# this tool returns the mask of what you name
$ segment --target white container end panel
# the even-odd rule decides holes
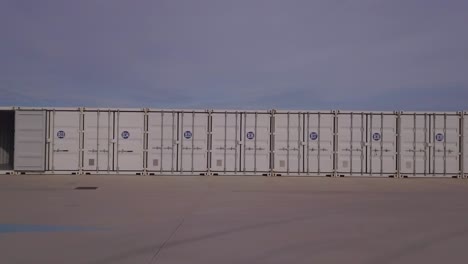
[[[459,158],[460,151],[459,134],[459,116],[455,115],[441,114],[403,114],[400,118],[401,134],[400,138],[401,144],[400,150],[401,156],[401,161],[400,168],[402,176],[456,176],[460,173]]]
[[[143,171],[144,155],[144,117],[145,117],[143,112],[116,112],[114,141],[116,145],[115,154],[115,171]]]
[[[211,138],[212,139],[211,146],[211,171],[215,172],[230,173],[235,173],[240,171],[240,161],[241,147],[240,143],[241,131],[241,113],[224,112],[226,113],[211,113],[211,131],[212,129]]]
[[[366,114],[337,114],[337,134],[338,132],[337,141],[337,172],[341,174],[348,174],[350,175],[355,174],[362,175],[366,174],[366,122],[367,118]]]
[[[247,174],[266,173],[270,172],[270,113],[248,113],[243,113],[241,122],[242,126],[241,133],[241,150],[242,172]]]
[[[178,151],[176,142],[178,133],[178,112],[150,112],[148,115],[148,170],[162,173],[167,172],[173,172],[177,170],[177,155]]]
[[[113,137],[113,124],[114,113],[110,111],[100,111],[98,112],[84,112],[83,115],[84,124],[83,135],[83,170],[88,171],[113,171],[113,145],[112,141]]]
[[[369,114],[367,117],[367,154],[367,171],[371,176],[384,175],[382,174],[397,176],[397,116],[392,114]]]
[[[306,121],[306,131],[304,137],[305,137],[306,157],[305,172],[308,174],[315,174],[319,175],[324,174],[331,175],[333,172],[333,167],[334,125],[334,114],[314,113],[309,113],[305,115]]]
[[[208,168],[207,145],[208,147],[208,120],[209,116],[208,113],[186,112],[179,112],[179,131],[178,135],[179,149],[178,163],[180,172],[205,172]]]
[[[49,139],[49,155],[48,170],[53,171],[76,171],[80,169],[80,162],[81,158],[80,147],[80,127],[81,121],[80,112],[76,111],[48,111],[49,120],[50,120],[48,133]]]

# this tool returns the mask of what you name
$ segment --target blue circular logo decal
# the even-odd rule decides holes
[[[186,139],[190,139],[193,135],[191,131],[186,131],[184,132],[184,136]]]
[[[255,135],[254,132],[250,131],[249,131],[246,136],[249,140],[250,140],[254,139]]]
[[[57,137],[61,139],[63,139],[65,136],[65,132],[62,130],[61,130],[57,132]]]
[[[435,135],[435,139],[440,142],[444,140],[444,134],[440,133],[439,133]]]
[[[374,133],[372,136],[373,140],[375,141],[379,141],[381,138],[381,134],[379,133]]]
[[[311,132],[310,135],[310,139],[315,141],[316,140],[318,139],[318,133],[316,132]]]
[[[131,134],[127,131],[123,131],[121,134],[122,138],[124,139],[128,139],[130,135]]]

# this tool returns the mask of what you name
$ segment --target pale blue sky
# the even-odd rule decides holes
[[[222,0],[136,0],[132,1],[106,0],[53,1],[49,0],[1,0],[0,5],[0,105],[184,108],[295,109],[327,110],[332,109],[355,110],[407,110],[448,111],[468,109],[468,1],[464,0],[305,0],[301,1],[251,0],[226,1]]]

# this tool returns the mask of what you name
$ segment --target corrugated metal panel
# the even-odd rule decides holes
[[[266,173],[270,172],[270,113],[254,113],[248,112],[242,114],[241,119],[242,131],[240,140],[242,145],[241,149],[242,171],[245,173]]]
[[[459,150],[460,146],[459,141],[459,116],[454,114],[429,114],[415,113],[411,114],[405,113],[401,115],[401,164],[400,164],[402,176],[458,176],[460,167],[459,164]]]
[[[428,174],[428,164],[429,150],[426,142],[428,142],[429,119],[427,115],[415,114],[405,114],[400,116],[400,141],[401,146],[400,150],[401,160],[400,169],[402,174]]]
[[[217,112],[211,114],[211,128],[212,132],[211,135],[212,140],[211,145],[211,169],[213,172],[230,173],[237,173],[241,167],[240,151],[241,123],[241,114],[237,112],[226,112],[222,113]]]
[[[48,115],[50,120],[49,137],[51,141],[49,145],[49,170],[54,171],[78,171],[80,167],[80,111],[49,111]]]
[[[115,169],[118,171],[143,171],[144,157],[144,136],[145,132],[144,125],[145,121],[144,120],[145,114],[142,112],[119,112],[114,113],[116,114],[115,121],[115,130],[114,140],[116,144],[115,155]]]
[[[397,115],[384,113],[363,113],[339,113],[337,123],[337,173],[340,175],[354,175],[377,176],[397,175]]]
[[[14,115],[15,117],[14,111],[0,111],[0,170],[13,170],[14,146]]]
[[[365,113],[355,113],[343,114],[339,113],[337,117],[337,131],[338,135],[337,150],[338,153],[337,158],[337,170],[339,174],[357,174],[362,175],[366,174],[366,142],[367,138],[366,134],[367,116]]]
[[[45,134],[46,116],[45,111],[25,111],[17,110],[15,113],[15,142],[14,165],[14,169],[18,171],[44,171],[45,159]]]
[[[83,170],[90,171],[113,171],[113,145],[112,141],[113,137],[113,124],[114,112],[108,111],[87,111],[83,113],[84,128],[83,131]]]
[[[463,162],[462,163],[461,174],[465,176],[466,178],[468,175],[468,154],[464,152],[468,151],[468,139],[466,138],[468,135],[468,123],[467,114],[466,112],[462,112],[461,127],[463,128],[461,132],[462,132],[461,139],[462,137],[463,144],[461,144],[462,148],[461,149],[461,154]]]
[[[307,174],[318,175],[331,175],[333,172],[333,156],[334,135],[333,137],[334,129],[334,115],[329,113],[308,113],[306,116],[306,134],[305,132],[307,154],[306,159],[307,160],[305,169]]]
[[[375,113],[377,114],[369,113],[367,117],[368,126],[367,143],[368,150],[367,153],[368,157],[367,168],[367,173],[374,175],[392,174],[393,176],[397,175],[397,165],[396,161],[397,155],[397,115],[391,114]]]
[[[179,134],[178,132],[179,140],[179,172],[205,172],[208,168],[207,146],[208,142],[208,113],[182,112],[179,115]]]
[[[178,112],[162,112],[152,112],[148,113],[148,170],[162,173],[167,172],[173,172],[177,171],[177,155],[178,151],[177,147],[178,123]]]
[[[433,128],[432,135],[434,144],[432,161],[431,174],[441,174],[449,176],[458,175],[459,173],[459,147],[460,149],[459,137],[460,131],[459,126],[460,116],[443,114],[445,115],[434,115]]]
[[[303,158],[304,150],[304,116],[300,113],[276,113],[274,116],[274,125],[275,137],[274,146],[275,152],[274,167],[274,171],[278,173],[286,173],[287,176],[289,173],[298,174],[304,172],[304,162]]]

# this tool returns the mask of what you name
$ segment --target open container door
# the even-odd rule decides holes
[[[14,110],[4,110],[0,108],[0,174],[5,174],[3,173],[9,174],[13,171],[14,147],[14,122],[15,114]]]
[[[14,156],[14,171],[34,171],[41,172],[45,170],[45,132],[46,116],[45,111],[39,110],[16,110],[15,115],[15,140],[14,145],[15,149]]]

